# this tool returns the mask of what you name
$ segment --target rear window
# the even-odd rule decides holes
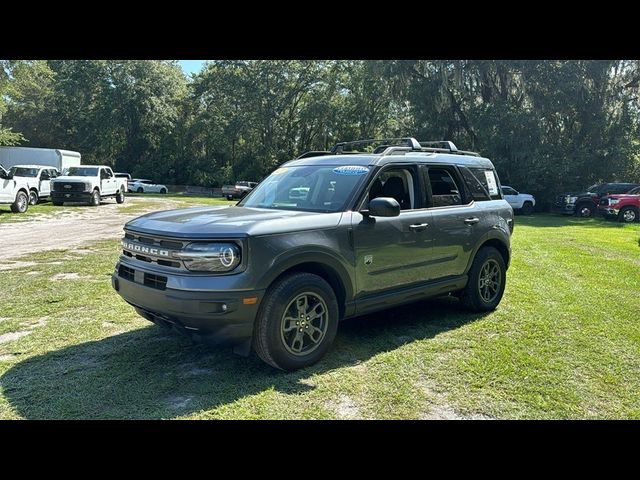
[[[488,195],[490,199],[495,200],[501,199],[502,195],[500,191],[498,179],[494,170],[489,168],[468,167],[464,167],[460,170],[467,170],[484,189],[484,195]],[[467,183],[471,183],[468,180]],[[484,199],[487,200],[486,196]]]

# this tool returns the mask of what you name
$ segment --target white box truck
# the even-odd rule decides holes
[[[38,165],[56,168],[60,172],[69,167],[81,165],[81,155],[79,152],[57,149],[36,148],[26,147],[0,147],[0,164],[5,170],[9,170],[11,167],[19,165]]]

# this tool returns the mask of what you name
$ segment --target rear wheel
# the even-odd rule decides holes
[[[138,192],[136,193],[143,193],[144,191],[143,187],[138,187],[136,191]]]
[[[271,287],[264,299],[257,317],[253,339],[255,351],[262,360],[276,368],[284,370],[294,370],[310,366],[322,358],[335,338],[339,319],[339,310],[335,293],[329,284],[319,276],[308,273],[296,273],[283,278]]]
[[[490,311],[495,309],[500,302],[503,295],[506,282],[506,269],[504,259],[498,250],[492,247],[483,247],[477,253],[469,272],[467,285],[460,296],[460,300],[467,309],[477,312]]]
[[[619,222],[629,223],[636,222],[639,220],[639,215],[638,210],[633,207],[628,206],[621,209],[618,215]]]
[[[125,194],[124,189],[121,189],[116,195],[116,202],[119,204],[121,204],[125,202]]]
[[[90,205],[93,206],[99,206],[100,202],[100,194],[98,190],[94,190],[92,193],[90,200]]]
[[[533,212],[533,206],[532,202],[525,202],[522,207],[521,212],[524,215],[531,215]]]
[[[594,206],[591,204],[587,203],[583,203],[576,206],[576,215],[583,218],[588,218],[593,216],[594,212]]]
[[[39,200],[39,196],[37,191],[35,190],[31,190],[29,194],[29,205],[35,205],[37,204]]]
[[[163,187],[160,191],[161,194],[166,194],[167,192],[168,191],[164,188]]]
[[[29,197],[25,191],[19,191],[13,204],[11,204],[10,208],[13,213],[24,213],[28,210],[29,204]]]

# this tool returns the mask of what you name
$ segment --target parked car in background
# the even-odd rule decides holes
[[[515,210],[519,211],[525,215],[529,215],[533,212],[535,204],[535,199],[533,195],[518,192],[510,186],[502,185],[502,191],[504,198],[511,206]]]
[[[141,193],[159,193],[164,194],[168,193],[168,189],[165,185],[157,184],[150,180],[146,179],[134,179],[129,182],[128,187],[130,192]]]
[[[232,200],[235,198],[239,199],[244,197],[258,185],[258,182],[244,181],[239,181],[232,185],[223,185],[222,189],[222,193],[228,200]]]
[[[51,187],[50,183],[52,179],[59,176],[59,172],[56,168],[37,165],[17,165],[10,168],[9,172],[15,180],[20,178],[22,182],[26,182],[29,188],[29,205],[35,205],[40,201],[49,198],[51,191]]]
[[[22,177],[14,178],[12,174],[1,165],[0,166],[0,204],[10,204],[10,208],[13,213],[24,213],[28,210],[29,204],[29,186],[26,180]]]
[[[583,192],[568,192],[557,196],[552,207],[553,212],[572,215],[576,215],[582,217],[592,217],[597,211],[598,206],[602,197],[614,194],[625,194],[636,187],[640,186],[640,184],[630,183],[605,183],[592,185]]]
[[[93,206],[98,206],[101,199],[112,197],[120,204],[125,201],[125,179],[116,177],[109,166],[82,165],[68,168],[63,176],[58,177],[52,181],[51,198],[54,205],[58,206],[66,202],[86,202]]]
[[[601,198],[598,210],[600,214],[606,218],[615,218],[621,222],[630,223],[640,221],[640,187],[636,187],[625,194],[619,194],[609,195]]]

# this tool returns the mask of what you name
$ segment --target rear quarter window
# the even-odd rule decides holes
[[[462,167],[461,170],[466,171],[474,177],[475,181],[483,187],[485,197],[484,200],[492,199],[493,200],[497,200],[502,199],[502,195],[498,178],[494,170],[490,168],[470,167]],[[465,175],[465,178],[468,184],[473,182],[468,181]],[[486,198],[487,195],[490,198]]]

